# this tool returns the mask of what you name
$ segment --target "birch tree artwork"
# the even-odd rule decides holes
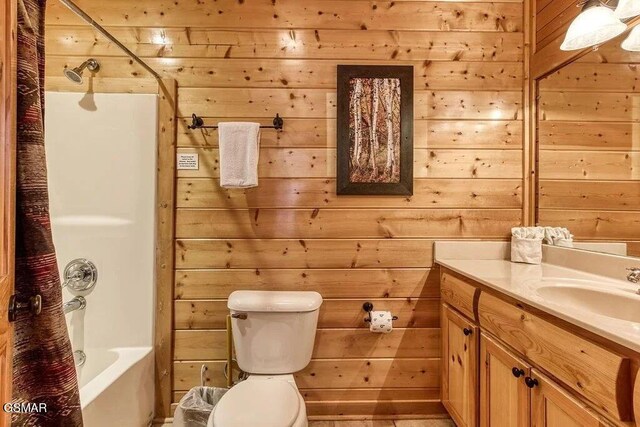
[[[349,181],[355,183],[400,183],[401,100],[400,80],[396,78],[350,78],[349,83],[349,138],[350,142],[349,161]]]

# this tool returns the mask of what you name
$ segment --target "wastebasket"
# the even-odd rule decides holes
[[[211,413],[216,405],[228,390],[227,388],[209,387],[204,386],[204,374],[207,368],[203,365],[201,372],[201,386],[192,388],[183,396],[175,410],[173,424],[174,427],[206,427]]]

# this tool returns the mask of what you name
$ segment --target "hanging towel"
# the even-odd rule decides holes
[[[260,134],[260,124],[248,122],[227,122],[218,124],[219,142],[220,170],[220,186],[226,188],[243,188],[256,187],[258,184],[258,169]]]

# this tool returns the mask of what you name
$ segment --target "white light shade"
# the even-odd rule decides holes
[[[618,6],[615,8],[614,14],[617,18],[621,19],[625,19],[640,15],[640,0],[619,0]]]
[[[624,50],[637,52],[640,51],[640,26],[635,26],[631,31],[626,39],[622,42],[621,46]]]
[[[564,51],[576,50],[581,49],[599,44],[611,39],[621,34],[626,29],[626,25],[614,16],[613,10],[603,6],[592,6],[582,12],[574,19],[569,28],[560,49]]]

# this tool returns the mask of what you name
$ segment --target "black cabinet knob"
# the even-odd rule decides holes
[[[534,387],[539,385],[538,380],[528,376],[526,377],[525,378],[525,384],[530,388],[534,388]]]
[[[471,335],[472,334],[472,330],[468,328],[464,328],[463,331],[464,335],[467,336]]]
[[[518,378],[525,374],[525,371],[516,367],[513,367],[512,370],[513,375],[517,378]]]

